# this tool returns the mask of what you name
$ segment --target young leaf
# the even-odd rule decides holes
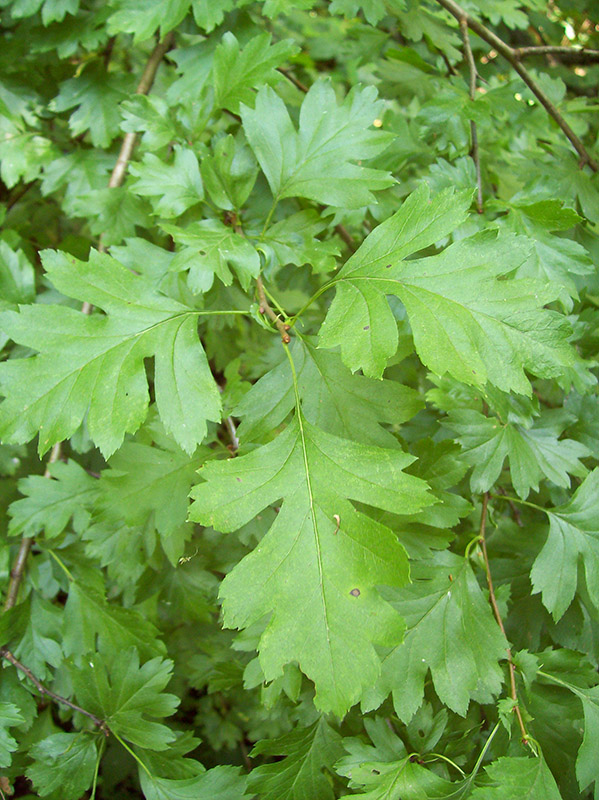
[[[207,219],[190,224],[185,229],[165,223],[161,226],[165,232],[171,235],[176,243],[184,245],[185,249],[177,253],[171,265],[171,270],[182,270],[189,269],[189,286],[194,293],[207,292],[212,286],[214,274],[226,285],[231,285],[233,278],[229,266],[234,269],[243,288],[247,290],[252,278],[256,278],[260,272],[260,258],[253,246],[232,228],[215,219]]]
[[[270,87],[262,87],[256,96],[255,109],[242,105],[240,111],[246,136],[267,178],[275,201],[288,197],[304,197],[323,203],[351,208],[358,208],[376,201],[372,192],[392,186],[393,180],[388,172],[356,165],[351,162],[372,158],[387,147],[393,136],[370,127],[382,108],[381,102],[375,100],[377,93],[373,86],[353,89],[342,104],[338,107],[333,88],[326,81],[318,81],[312,85],[302,104],[299,121],[299,133],[295,130],[284,103]]]
[[[256,767],[249,776],[248,791],[256,793],[264,800],[301,800],[305,798],[317,798],[321,800],[333,800],[334,796],[332,785],[324,773],[325,768],[332,770],[333,765],[343,752],[340,736],[321,718],[306,728],[299,727],[278,739],[261,741],[256,744],[251,753],[252,758],[262,755],[285,756],[282,760]]]
[[[202,182],[196,155],[191,149],[175,146],[174,164],[167,164],[151,153],[145,154],[142,164],[130,164],[129,170],[137,179],[130,187],[135,194],[151,198],[155,213],[165,218],[177,217],[202,200],[204,195]]]
[[[188,496],[198,465],[211,452],[205,447],[191,457],[185,454],[165,435],[151,445],[139,442],[126,442],[109,461],[110,469],[103,471],[100,480],[96,482],[99,496],[97,506],[103,516],[112,521],[124,521],[130,526],[144,526],[150,520],[160,534],[167,537],[186,521],[188,506]]]
[[[221,209],[230,211],[240,209],[246,201],[255,183],[258,172],[258,166],[250,149],[245,145],[240,145],[231,134],[220,139],[214,146],[212,154],[208,154],[202,159],[200,167],[205,186],[214,203]]]
[[[135,646],[143,656],[149,657],[164,653],[165,649],[161,641],[157,639],[158,633],[157,629],[137,611],[112,603],[108,603],[100,593],[90,587],[85,588],[74,582],[70,589],[64,612],[64,620],[65,628],[63,644],[65,656],[74,656],[79,659],[87,653],[100,649],[104,652],[117,653],[128,647]]]
[[[451,784],[432,771],[411,760],[410,756],[397,761],[387,762],[364,762],[358,767],[341,773],[350,776],[350,786],[354,788],[360,787],[363,791],[358,794],[342,795],[341,800],[349,800],[355,796],[364,800],[392,800],[397,797],[403,800],[426,800],[424,798],[451,797]]]
[[[69,126],[73,135],[77,136],[89,130],[92,144],[96,147],[107,147],[118,132],[121,119],[119,107],[119,103],[127,97],[126,91],[128,82],[108,76],[100,66],[92,65],[81,74],[62,83],[58,94],[50,104],[51,111],[60,112],[76,107],[69,119]]]
[[[63,660],[62,638],[64,618],[58,607],[45,599],[37,593],[32,593],[25,601],[5,611],[0,620],[0,636],[2,643],[8,645],[15,656],[35,673],[40,680],[44,680],[52,674],[47,665],[58,668]]]
[[[240,103],[251,106],[255,97],[254,87],[265,84],[271,85],[284,78],[276,69],[279,65],[297,53],[298,49],[291,39],[278,42],[271,46],[271,35],[263,33],[249,40],[241,51],[238,41],[233,33],[226,32],[214,53],[213,64],[213,78],[215,93],[215,104],[219,107],[238,113]]]
[[[135,0],[118,0],[118,3],[110,4],[117,7],[108,20],[108,30],[111,35],[117,34],[122,32],[134,34],[134,43],[150,38],[160,26],[160,36],[162,37],[180,23],[188,12],[191,0],[148,0],[141,5]]]
[[[43,798],[57,791],[64,800],[78,800],[91,785],[94,774],[97,756],[96,743],[93,736],[88,733],[66,733],[62,732],[53,734],[35,743],[29,752],[34,762],[27,770],[27,775]]]
[[[0,702],[0,768],[5,768],[11,765],[11,753],[17,749],[18,745],[17,741],[8,732],[8,728],[21,725],[26,721],[18,708],[14,703]]]
[[[546,512],[549,518],[549,532],[545,543],[532,566],[531,579],[535,593],[541,592],[543,603],[557,621],[561,618],[574,597],[578,581],[579,565],[584,567],[587,590],[595,607],[599,609],[599,510],[597,504],[599,493],[599,467],[590,473],[568,502]]]
[[[517,757],[503,757],[484,768],[491,781],[490,785],[477,787],[471,795],[472,800],[563,800],[554,778],[541,755],[537,758]]]
[[[586,474],[586,469],[579,459],[591,454],[583,444],[569,439],[557,439],[562,431],[547,421],[542,420],[530,428],[520,425],[501,422],[497,417],[487,417],[473,410],[450,410],[447,426],[455,431],[463,448],[463,458],[475,468],[470,479],[473,492],[484,492],[491,488],[499,476],[505,459],[509,459],[511,479],[515,490],[522,499],[526,499],[531,488],[538,492],[540,481],[544,476],[557,485],[566,488],[570,486],[570,474],[583,478]]]
[[[403,641],[384,658],[381,677],[375,689],[367,695],[364,703],[367,708],[377,707],[392,690],[395,709],[401,720],[408,723],[422,702],[426,676],[430,669],[435,690],[443,703],[458,714],[465,715],[471,698],[483,703],[488,702],[500,691],[503,678],[498,661],[506,657],[506,642],[492,615],[490,608],[467,561],[459,556],[446,552],[436,554],[433,559],[414,562],[412,570],[412,584],[404,588],[385,591],[385,595],[406,620],[407,629]]]
[[[196,332],[198,312],[154,291],[145,281],[108,256],[92,251],[89,262],[81,262],[63,253],[45,250],[44,263],[54,286],[68,296],[87,301],[106,310],[107,316],[86,316],[69,308],[41,305],[21,307],[20,313],[6,312],[0,316],[0,327],[16,341],[39,350],[40,354],[31,358],[11,360],[0,365],[0,380],[6,399],[0,408],[0,433],[6,442],[27,442],[39,431],[39,451],[41,455],[54,444],[72,435],[86,415],[90,436],[107,457],[119,447],[126,433],[136,431],[147,415],[148,397],[144,358],[154,354],[156,402],[165,428],[187,452],[192,453],[206,434],[206,419],[219,419],[220,397]],[[102,391],[96,390],[100,380]]]
[[[22,535],[33,537],[43,531],[48,538],[56,537],[64,531],[71,519],[74,530],[80,533],[90,524],[90,509],[96,498],[98,490],[98,481],[90,476],[77,462],[70,460],[65,463],[59,462],[48,465],[48,470],[53,480],[40,476],[34,475],[21,479],[18,484],[20,493],[26,497],[15,501],[9,507],[10,520],[9,525],[9,535]]]
[[[272,613],[260,645],[260,662],[267,681],[281,674],[285,664],[295,660],[316,685],[316,706],[342,716],[377,676],[380,668],[373,644],[398,642],[402,632],[401,618],[382,601],[376,589],[377,584],[401,585],[407,578],[407,563],[403,549],[389,530],[353,508],[348,498],[396,512],[411,513],[431,503],[424,482],[401,472],[413,459],[398,450],[386,450],[340,439],[315,428],[300,413],[275,441],[233,461],[207,463],[201,474],[207,482],[194,488],[191,519],[227,532],[241,527],[263,508],[283,497],[284,502],[274,524],[255,551],[243,559],[223,581],[221,592],[226,627],[244,628]],[[303,606],[302,616],[297,615],[298,602]]]
[[[99,652],[88,656],[89,664],[85,664],[80,668],[71,665],[69,671],[77,699],[80,705],[106,722],[109,729],[136,745],[153,750],[164,750],[176,737],[166,725],[147,719],[167,717],[174,713],[179,703],[178,697],[162,692],[171,677],[172,661],[155,658],[140,666],[139,655],[134,647],[117,651],[108,662]]]

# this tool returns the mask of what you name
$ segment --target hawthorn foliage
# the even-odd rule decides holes
[[[367,0],[0,0],[1,26],[0,438],[1,574],[5,605],[0,621],[0,796],[169,800],[287,800],[472,798],[478,800],[599,798],[599,414],[597,360],[599,339],[598,8],[581,0]]]

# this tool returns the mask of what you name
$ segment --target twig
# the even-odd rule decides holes
[[[599,164],[591,156],[580,139],[573,131],[555,106],[520,61],[515,50],[508,45],[499,37],[477,20],[472,17],[460,6],[453,0],[436,0],[444,8],[460,23],[464,21],[469,28],[490,45],[508,61],[546,110],[553,118],[579,154],[581,167],[587,164],[595,172],[599,171]]]
[[[159,64],[166,53],[171,48],[173,41],[173,34],[169,33],[164,40],[156,45],[149,58],[136,89],[136,94],[146,95],[152,87]],[[108,188],[117,188],[121,186],[126,175],[128,164],[137,140],[137,133],[129,132],[124,136],[116,163],[109,179]],[[86,300],[82,305],[81,312],[87,315],[91,314],[94,306]],[[107,249],[100,236],[98,251],[104,253]]]
[[[309,90],[307,86],[294,76],[292,72],[286,69],[280,67],[276,69],[282,74],[297,88],[304,93],[307,93]]]
[[[599,62],[599,50],[588,49],[584,48],[577,48],[569,46],[546,46],[535,46],[515,48],[513,52],[515,56],[518,60],[531,56],[554,55],[568,63],[583,64],[587,64]]]
[[[15,605],[18,595],[20,584],[22,580],[27,559],[34,540],[32,537],[23,537],[14,563],[11,569],[8,587],[4,605],[4,612]],[[61,443],[56,443],[52,449],[48,461],[48,465],[44,473],[45,478],[51,478],[51,474],[49,469],[49,465],[59,460],[61,453]]]
[[[166,52],[171,48],[173,40],[173,34],[169,33],[162,42],[157,44],[149,58],[136,90],[136,94],[147,95],[153,84],[158,67]],[[135,145],[137,133],[127,133],[123,140],[118,158],[109,181],[108,188],[115,188],[122,185],[130,158]]]
[[[279,316],[275,312],[269,304],[265,294],[264,285],[260,276],[258,276],[256,283],[261,313],[265,313],[274,324],[280,332],[283,343],[288,344],[290,341],[290,336],[288,332],[290,328],[290,326],[283,322]]]
[[[355,241],[347,229],[343,224],[338,224],[335,226],[335,230],[351,251],[355,253],[356,247]]]
[[[235,455],[239,448],[239,440],[237,436],[237,427],[232,417],[228,416],[223,421],[229,435],[231,443],[229,448]],[[219,390],[222,395],[224,388],[219,384],[217,384]]]
[[[469,70],[469,96],[471,101],[475,100],[476,91],[477,73],[469,38],[468,27],[466,20],[462,18],[459,23],[464,47],[464,52]],[[471,138],[471,156],[475,166],[477,185],[477,212],[482,215],[483,211],[482,184],[478,140],[476,122],[472,119],[470,122]]]
[[[483,497],[479,533],[479,539],[484,562],[490,602],[497,623],[507,641],[506,633],[497,602],[494,590],[485,538],[489,493],[485,492]],[[529,738],[524,723],[518,701],[518,697],[515,679],[515,667],[512,656],[511,647],[508,645],[506,649],[510,679],[510,691],[512,699],[514,702],[514,711],[517,717],[521,733],[522,743],[528,745]]]
[[[109,734],[109,729],[105,721],[74,703],[67,699],[55,693],[42,684],[38,678],[31,672],[31,670],[19,661],[7,647],[0,647],[0,656],[8,661],[17,669],[27,676],[36,687],[41,694],[46,696],[58,703],[66,706],[80,713],[90,719],[107,737]]]

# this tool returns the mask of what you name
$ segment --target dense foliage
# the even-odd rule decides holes
[[[0,619],[0,797],[177,800],[288,800],[472,798],[478,800],[599,798],[599,404],[598,400],[599,260],[599,7],[577,0],[362,0],[0,0],[0,176],[0,373],[1,577],[6,605]]]

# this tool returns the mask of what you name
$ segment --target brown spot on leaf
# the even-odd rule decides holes
[[[370,329],[370,327],[371,326],[367,325],[365,326],[364,326],[363,330],[366,331]]]
[[[359,589],[357,588],[355,588],[350,591],[350,595],[354,596],[355,597],[359,597],[361,593]]]

